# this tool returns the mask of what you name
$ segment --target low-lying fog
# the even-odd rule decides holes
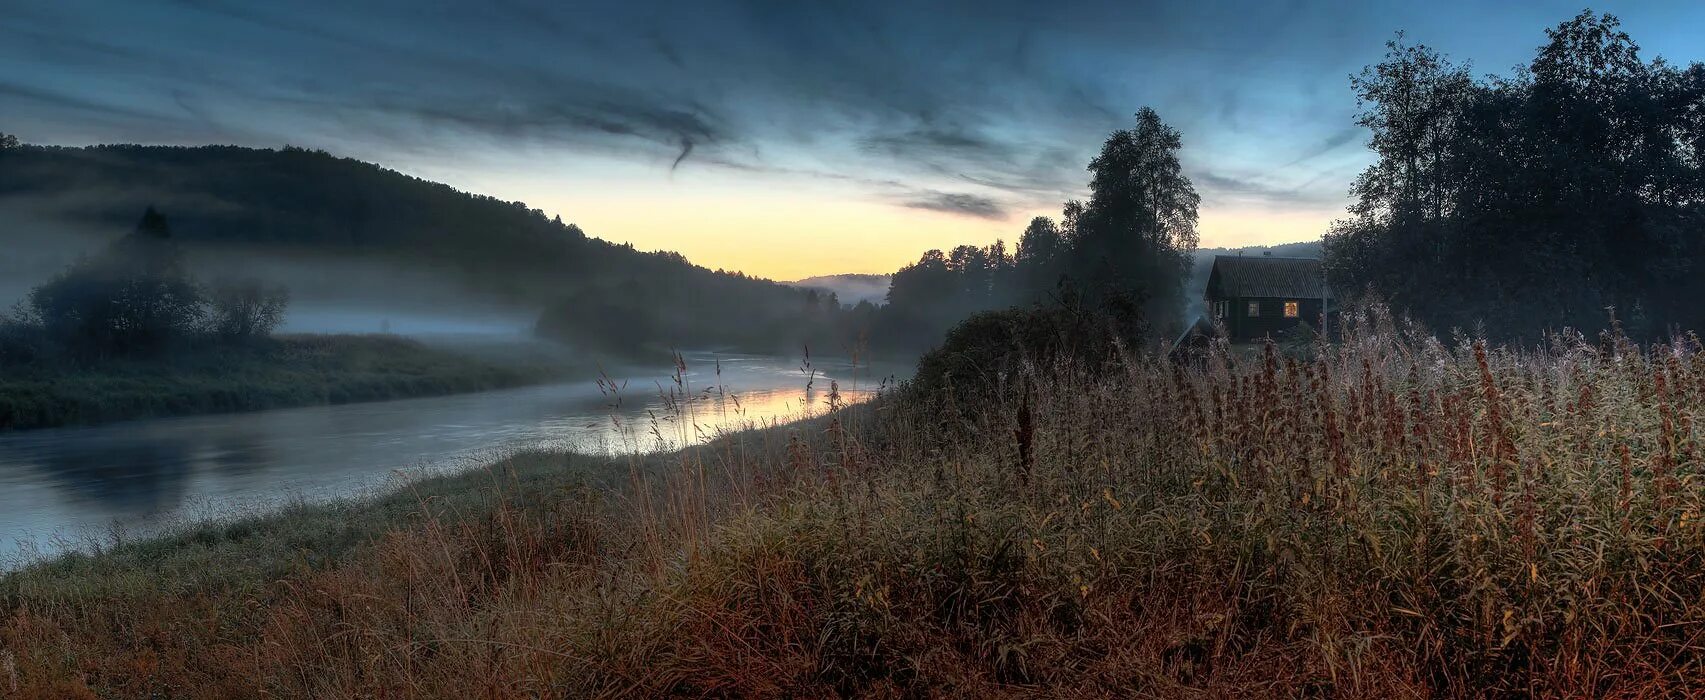
[[[332,256],[255,250],[230,251],[184,244],[185,257],[192,275],[206,284],[222,279],[255,279],[289,289],[291,302],[280,333],[390,333],[421,336],[453,335],[530,336],[539,309],[475,293],[454,282],[456,271],[436,269],[426,265],[408,266],[336,259]],[[0,314],[8,313],[35,288],[86,255],[95,253],[128,231],[92,227],[40,215],[16,203],[0,203],[0,221],[10,222],[0,236]]]

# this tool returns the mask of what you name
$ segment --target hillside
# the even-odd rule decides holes
[[[256,149],[227,146],[173,147],[116,145],[80,148],[28,147],[8,150],[0,159],[0,208],[8,222],[8,238],[19,260],[70,235],[114,235],[127,231],[144,207],[152,205],[168,216],[176,240],[208,267],[252,269],[283,277],[293,291],[317,294],[344,307],[383,300],[437,308],[463,300],[506,305],[532,318],[541,309],[570,299],[583,309],[612,305],[600,318],[652,308],[664,321],[646,341],[661,344],[712,344],[732,342],[727,326],[758,315],[795,312],[803,293],[777,283],[699,267],[672,252],[643,252],[599,239],[527,205],[469,193],[361,161],[298,148]],[[573,338],[591,331],[552,323],[558,337]]]

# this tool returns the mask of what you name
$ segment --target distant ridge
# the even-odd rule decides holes
[[[298,148],[260,149],[229,146],[182,147],[116,145],[71,148],[26,146],[0,152],[0,207],[7,213],[8,243],[27,253],[31,236],[116,235],[128,230],[144,207],[153,206],[168,217],[175,241],[222,273],[239,264],[264,269],[289,265],[293,291],[319,294],[322,299],[424,305],[431,309],[471,298],[504,305],[526,317],[568,302],[588,314],[586,328],[558,319],[551,325],[552,336],[578,342],[622,322],[644,326],[627,334],[633,343],[724,345],[751,341],[752,327],[781,327],[802,307],[800,290],[768,280],[697,266],[676,252],[644,252],[589,236],[578,227],[522,203],[473,194],[366,162]]]
[[[815,289],[823,293],[834,292],[841,303],[855,305],[863,300],[878,305],[884,303],[892,275],[888,274],[850,274],[820,275],[783,283],[800,288]]]
[[[298,148],[258,149],[229,146],[181,147],[114,145],[85,147],[26,147],[7,152],[0,173],[0,203],[31,201],[40,215],[114,231],[125,229],[145,206],[154,206],[169,217],[175,236],[189,245],[295,251],[425,265],[459,273],[486,290],[530,298],[560,285],[637,275],[714,275],[673,252],[648,253],[588,236],[579,228],[522,203],[473,194],[366,162]]]

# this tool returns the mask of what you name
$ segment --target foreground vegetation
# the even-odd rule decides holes
[[[1705,356],[1698,340],[1643,348],[1619,338],[1560,337],[1544,349],[1499,349],[1468,341],[1441,343],[1373,315],[1306,359],[1271,353],[1251,362],[1219,352],[1190,365],[1118,354],[1094,370],[1066,358],[935,379],[975,384],[986,400],[966,404],[902,392],[807,423],[732,436],[680,453],[611,461],[564,455],[523,455],[477,473],[426,483],[375,503],[301,509],[256,521],[206,525],[176,538],[38,565],[0,580],[0,686],[20,695],[310,696],[899,695],[1670,696],[1704,693],[1705,541],[1697,417],[1705,407]]]
[[[517,386],[562,376],[565,368],[538,360],[522,364],[498,362],[396,336],[380,335],[295,335],[261,340],[241,345],[191,346],[166,355],[108,359],[97,363],[83,364],[56,359],[0,365],[0,431],[96,423],[127,419],[407,398]]]

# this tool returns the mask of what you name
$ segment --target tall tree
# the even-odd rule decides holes
[[[1584,12],[1550,30],[1532,62],[1513,76],[1476,81],[1428,48],[1392,42],[1385,61],[1352,80],[1365,107],[1357,122],[1370,129],[1376,161],[1356,182],[1350,217],[1337,223],[1326,239],[1327,270],[1340,290],[1370,289],[1440,328],[1484,325],[1490,334],[1511,337],[1569,326],[1588,330],[1606,323],[1605,307],[1616,308],[1630,330],[1655,334],[1664,323],[1705,321],[1693,300],[1705,287],[1699,280],[1705,234],[1699,139],[1705,70],[1696,64],[1684,71],[1661,60],[1646,62],[1614,16]]]
[[[1139,319],[1157,327],[1179,323],[1189,259],[1198,242],[1197,229],[1199,198],[1189,178],[1184,175],[1178,156],[1182,143],[1179,131],[1165,124],[1154,110],[1146,107],[1137,113],[1135,128],[1114,131],[1090,165],[1092,196],[1075,225],[1073,272],[1089,297],[1120,308],[1141,314]]]
[[[1020,237],[1016,259],[1017,274],[1022,288],[1022,298],[1041,299],[1056,285],[1070,251],[1068,242],[1053,220],[1043,215],[1033,219]]]

